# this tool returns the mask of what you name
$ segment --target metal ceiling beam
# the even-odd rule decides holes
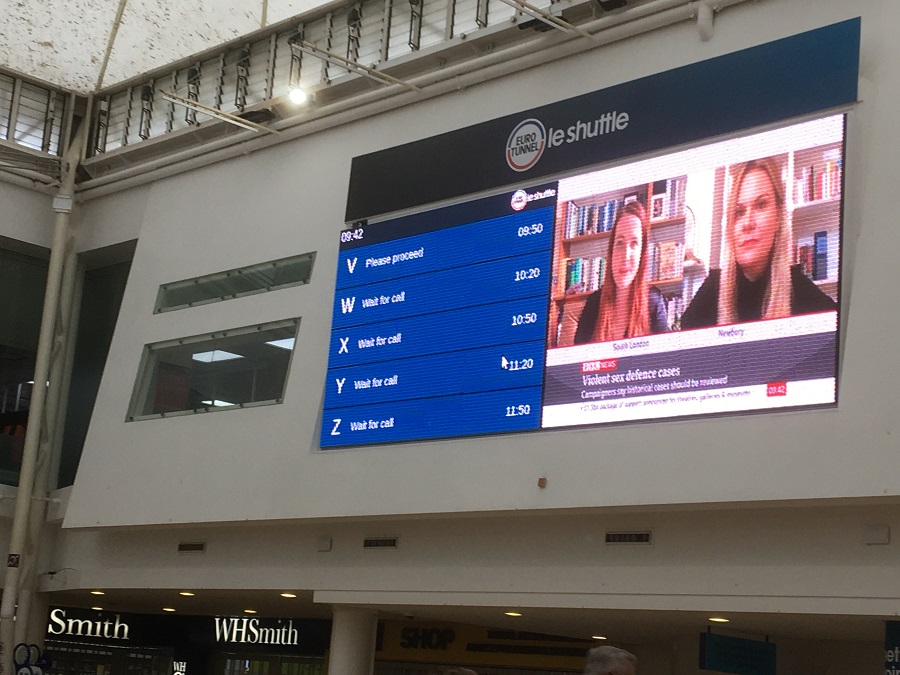
[[[275,129],[261,125],[232,114],[190,99],[184,98],[168,91],[164,91],[160,94],[167,101],[181,105],[190,110],[196,111],[245,129],[260,132],[275,134],[280,133]]]
[[[596,36],[591,34],[580,28],[529,3],[524,0],[501,0],[506,4],[552,27],[567,33],[573,34],[593,40],[597,40]]]
[[[105,74],[113,49],[117,35],[128,0],[120,0],[117,9],[116,15],[111,28],[106,48],[94,89],[96,91],[101,89]]]
[[[342,67],[352,72],[374,80],[382,84],[401,86],[412,91],[420,91],[419,87],[357,62],[316,46],[301,39],[290,41],[290,47],[298,49],[304,53],[314,56],[328,63]]]

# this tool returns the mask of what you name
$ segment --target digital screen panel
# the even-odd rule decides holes
[[[734,412],[832,404],[836,401],[836,357],[845,117],[837,115],[608,168],[342,231],[320,446],[324,448]]]

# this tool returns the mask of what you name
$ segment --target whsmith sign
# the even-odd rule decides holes
[[[67,618],[66,609],[59,608],[51,610],[47,631],[48,635],[57,636],[69,636],[129,640],[129,625],[121,620],[121,614],[115,614],[113,620],[107,619]]]
[[[265,625],[259,618],[215,617],[215,633],[217,642],[236,643],[244,644],[297,645],[299,640],[299,632],[293,625],[293,621],[289,620],[284,624],[281,619],[271,620]]]

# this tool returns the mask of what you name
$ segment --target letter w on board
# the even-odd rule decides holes
[[[355,304],[356,296],[348,298],[341,298],[341,305],[342,313],[352,313]]]

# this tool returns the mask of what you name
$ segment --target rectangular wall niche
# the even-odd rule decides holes
[[[155,313],[186,308],[309,283],[316,254],[312,252],[291,257],[164,284],[160,286],[154,310]]]
[[[128,421],[280,403],[283,397],[300,319],[290,319],[146,345],[129,410]]]

